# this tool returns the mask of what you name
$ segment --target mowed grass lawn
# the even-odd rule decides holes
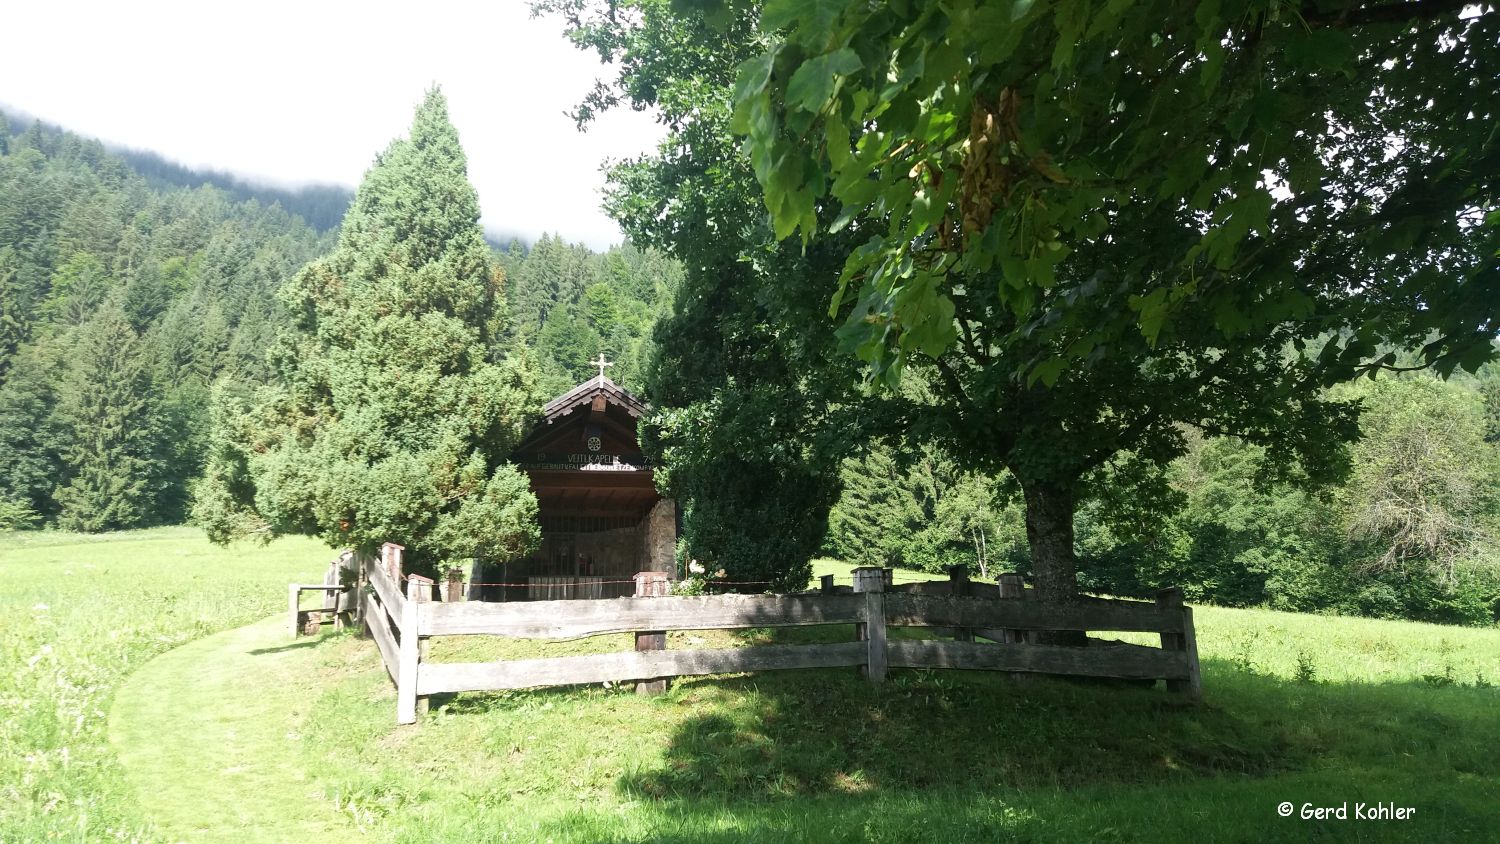
[[[287,583],[312,577],[319,583],[332,553],[319,542],[287,538],[266,546],[214,547],[197,528],[167,528],[92,536],[49,532],[0,534],[0,722],[0,842],[154,840],[159,834],[139,810],[106,737],[106,720],[112,696],[126,676],[154,656],[213,632],[249,623],[285,607]],[[159,716],[163,736],[170,736],[174,715],[170,700],[163,700]]]
[[[1206,684],[1203,705],[1186,706],[1161,690],[953,672],[893,671],[889,683],[874,688],[851,669],[683,679],[661,698],[639,698],[628,688],[593,687],[442,697],[417,727],[394,726],[394,694],[370,642],[334,633],[289,651],[317,682],[292,731],[257,724],[266,741],[298,741],[310,784],[297,795],[335,809],[354,833],[378,841],[1045,841],[1500,840],[1500,691],[1500,631],[1204,607],[1195,611]],[[0,554],[4,719],[0,740],[0,841],[152,839],[168,837],[139,806],[103,736],[104,714],[127,672],[175,645],[282,610],[285,582],[319,575],[331,552],[311,542],[280,542],[267,549],[214,549],[195,531],[180,528],[96,538],[12,534]],[[435,640],[432,657],[443,660],[564,654],[630,647],[627,636],[546,645],[472,638]],[[849,638],[847,626],[783,631],[674,633],[670,647]],[[1350,820],[1280,818],[1277,805],[1349,805]],[[1410,821],[1359,821],[1351,817],[1357,802],[1416,807]],[[236,798],[201,788],[183,794],[210,817]],[[161,741],[173,741],[173,702],[161,701]],[[257,695],[254,676],[241,689],[226,683],[227,694]],[[821,560],[818,571],[846,575],[849,567]]]

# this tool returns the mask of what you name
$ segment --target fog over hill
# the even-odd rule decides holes
[[[156,187],[173,186],[192,188],[207,184],[228,192],[237,200],[253,199],[265,205],[278,204],[284,209],[303,218],[306,223],[321,233],[337,228],[355,194],[352,186],[331,183],[281,184],[224,170],[187,166],[154,151],[126,147],[102,138],[95,138],[112,154],[122,159],[134,170]],[[54,136],[72,130],[0,101],[0,114],[8,122],[11,135],[19,135],[36,123],[45,134]],[[515,239],[529,246],[531,240],[516,233],[487,228],[485,232],[486,238],[495,248],[504,248]]]

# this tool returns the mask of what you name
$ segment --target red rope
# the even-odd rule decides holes
[[[545,587],[578,587],[583,586],[636,584],[636,578],[617,580],[602,580],[555,583],[507,582],[491,582],[461,581],[465,586],[522,587],[540,586]],[[775,581],[751,581],[709,580],[705,584],[712,586],[770,586]],[[433,581],[416,574],[407,574],[401,579],[411,581],[419,578],[430,585],[440,585],[446,581]],[[568,577],[565,575],[549,576],[548,577]]]
[[[635,580],[623,580],[584,581],[576,582],[550,583],[494,582],[465,582],[465,585],[474,586],[494,586],[517,587],[533,586],[556,587],[570,587],[615,584],[634,584]],[[708,585],[718,586],[737,585],[770,585],[772,581],[707,581]]]
[[[635,580],[611,580],[553,583],[526,583],[504,582],[465,582],[465,585],[476,586],[500,586],[515,587],[534,586],[557,587],[568,587],[621,584],[634,584]]]

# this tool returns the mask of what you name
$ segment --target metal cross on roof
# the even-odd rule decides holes
[[[604,371],[606,367],[614,365],[614,363],[606,360],[602,352],[601,352],[597,361],[591,362],[595,365],[599,367],[599,377],[604,378]]]

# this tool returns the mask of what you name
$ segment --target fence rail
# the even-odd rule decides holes
[[[423,608],[418,621],[418,635],[496,635],[517,638],[568,640],[609,633],[836,624],[863,621],[865,602],[862,596],[764,595],[718,595],[670,598],[622,598],[584,601],[478,602],[435,604]]]
[[[655,650],[553,658],[516,660],[486,663],[424,664],[418,676],[417,695],[464,691],[485,691],[604,682],[623,682],[641,679],[801,668],[823,668],[865,665],[868,648],[862,641],[816,645],[780,645],[704,650]]]
[[[637,597],[595,600],[564,600],[505,603],[432,601],[433,582],[416,576],[406,578],[406,594],[395,587],[400,578],[400,546],[388,546],[381,559],[361,560],[362,620],[397,688],[397,723],[413,723],[429,695],[636,680],[638,692],[662,691],[670,677],[801,668],[859,667],[872,681],[881,682],[889,668],[939,668],[1167,681],[1167,688],[1196,700],[1201,690],[1191,608],[1184,606],[1180,590],[1162,590],[1155,603],[1095,598],[1066,604],[1039,601],[1011,574],[998,585],[972,583],[956,571],[949,582],[890,585],[888,570],[859,568],[852,589],[836,587],[827,578],[818,593],[668,597],[663,573],[637,575]],[[635,632],[637,650],[593,655],[471,663],[426,662],[427,640],[433,636],[491,635],[518,638],[557,640]],[[676,630],[734,629],[853,623],[856,641],[721,649],[667,650],[665,632]],[[1162,638],[1160,648],[1094,640],[1082,647],[1039,643],[1038,631],[1096,631],[1155,632]],[[887,627],[923,627],[953,639],[887,640]]]

